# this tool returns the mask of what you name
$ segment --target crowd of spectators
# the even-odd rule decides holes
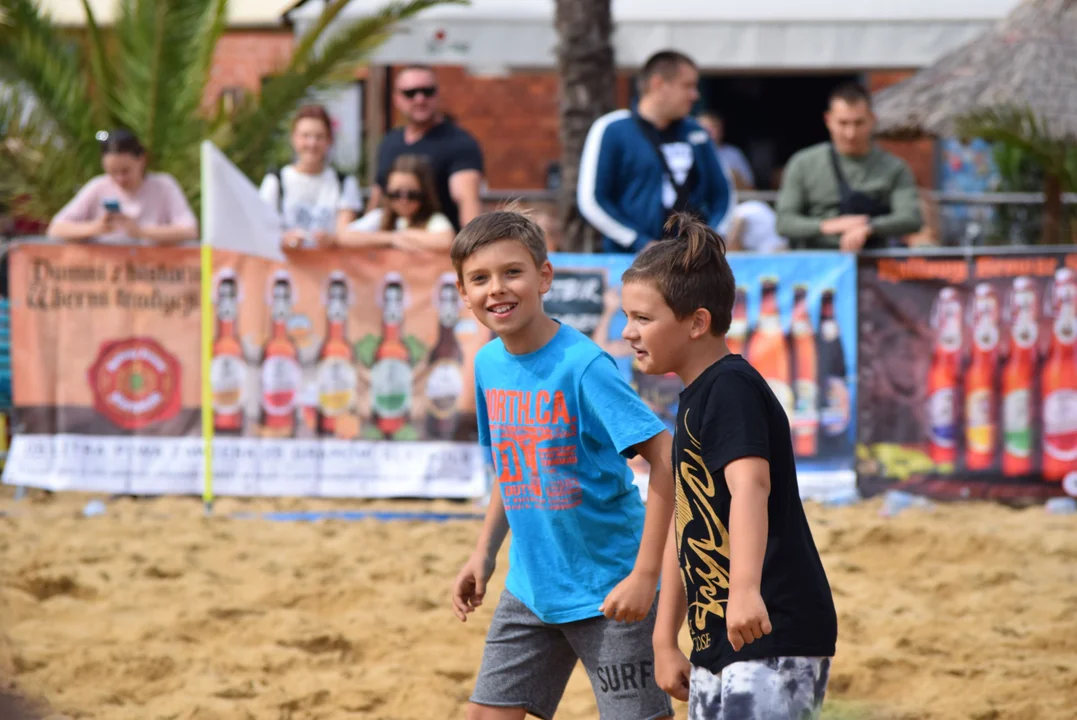
[[[691,58],[673,50],[652,55],[639,72],[636,101],[595,121],[584,144],[576,192],[580,212],[602,237],[601,252],[634,253],[662,238],[665,220],[676,211],[693,212],[725,236],[730,249],[766,253],[795,249],[838,249],[849,252],[903,244],[923,228],[921,197],[908,164],[873,143],[874,120],[869,93],[857,84],[835,87],[823,118],[830,140],[799,151],[785,165],[775,206],[754,198],[738,202],[738,194],[755,189],[754,172],[742,150],[725,142],[723,116],[711,109],[699,110],[699,70]],[[427,66],[404,67],[395,78],[392,100],[402,122],[380,141],[366,203],[359,179],[332,167],[334,126],[324,106],[304,104],[293,116],[290,137],[293,161],[265,174],[258,194],[280,217],[283,249],[290,251],[334,247],[392,247],[408,251],[446,252],[456,231],[482,211],[484,160],[479,141],[446,115],[436,73]],[[125,129],[100,132],[102,174],[88,181],[47,226],[47,235],[62,241],[169,245],[198,238],[198,223],[175,178],[156,171],[138,138]]]

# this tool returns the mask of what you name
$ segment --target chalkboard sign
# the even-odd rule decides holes
[[[570,326],[591,337],[603,314],[604,306],[603,298],[606,287],[606,273],[604,269],[588,270],[568,270],[560,269],[556,271],[550,291],[544,297],[544,310],[552,317]]]

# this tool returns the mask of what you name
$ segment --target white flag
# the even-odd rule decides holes
[[[201,148],[202,180],[203,242],[216,249],[235,251],[282,262],[286,259],[281,251],[282,221],[276,210],[263,201],[253,183],[210,141],[203,141]]]

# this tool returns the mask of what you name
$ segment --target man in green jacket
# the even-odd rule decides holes
[[[869,94],[859,84],[845,84],[831,92],[825,121],[832,140],[805,149],[795,154],[786,167],[776,207],[778,233],[790,239],[793,248],[820,249],[838,249],[848,252],[887,246],[891,241],[916,232],[923,226],[918,191],[911,170],[903,160],[876,147],[872,141],[875,120]]]

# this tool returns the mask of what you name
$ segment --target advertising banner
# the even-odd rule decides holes
[[[837,253],[786,253],[767,256],[733,253],[728,256],[737,282],[737,299],[728,340],[731,351],[744,355],[768,381],[790,416],[802,496],[821,495],[855,486],[853,463],[856,397],[856,269],[854,256]],[[555,268],[554,285],[545,299],[546,312],[586,333],[615,359],[627,380],[673,432],[682,384],[677,376],[646,376],[635,367],[633,350],[620,337],[626,321],[620,302],[621,275],[632,264],[630,255],[559,254],[552,257]],[[647,475],[646,463],[639,459],[632,461],[638,477]]]
[[[990,498],[1017,503],[1038,501],[1067,492],[1077,495],[1077,277],[1077,253],[1045,250],[952,256],[862,258],[859,269],[860,323],[859,339],[860,391],[858,474],[860,490],[868,496],[893,487],[939,498]]]
[[[461,305],[449,259],[443,256],[382,250],[293,252],[286,263],[221,251],[214,254],[212,363],[209,369],[214,423],[214,490],[217,495],[280,495],[362,497],[478,497],[484,493],[484,457],[476,444],[473,357],[494,336]],[[134,494],[194,494],[202,491],[200,320],[198,249],[21,244],[10,255],[14,400],[18,431],[4,473],[4,482],[34,487]],[[739,288],[729,343],[766,377],[790,415],[802,490],[806,495],[854,484],[852,446],[856,408],[855,265],[850,255],[816,253],[766,256],[730,255]],[[648,377],[633,366],[632,351],[621,338],[620,277],[631,261],[625,256],[554,254],[555,281],[544,301],[548,313],[585,333],[614,357],[626,378],[673,431],[681,383],[677,377]],[[649,469],[637,459],[634,468],[643,485]]]
[[[215,327],[211,376],[215,436],[214,479],[217,494],[265,495],[469,497],[483,494],[483,463],[476,444],[472,358],[490,336],[461,305],[448,258],[395,251],[345,252],[297,252],[286,265],[246,255],[216,253],[213,279]],[[201,492],[200,345],[198,250],[26,244],[14,249],[10,258],[14,399],[19,428],[5,471],[5,482],[29,486],[140,494]]]

